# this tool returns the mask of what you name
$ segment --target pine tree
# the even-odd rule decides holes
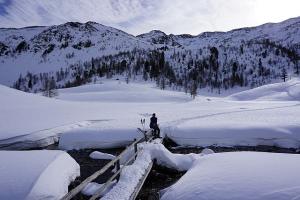
[[[198,90],[197,82],[195,81],[193,81],[191,85],[190,92],[192,98],[193,98],[194,100],[197,95],[197,88]]]
[[[299,69],[299,64],[297,59],[295,62],[295,66],[296,72],[295,72],[298,76],[300,74]]]
[[[54,77],[50,78],[52,79],[46,79],[44,83],[43,94],[44,96],[52,98],[53,97],[57,96],[58,94],[56,87],[56,83]]]
[[[32,79],[30,78],[28,82],[28,88],[31,89],[32,89],[32,85],[33,87],[32,83]]]
[[[281,77],[284,82],[286,82],[286,80],[288,77],[287,72],[285,68],[283,68],[281,73]]]

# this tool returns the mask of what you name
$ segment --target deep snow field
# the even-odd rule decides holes
[[[199,96],[194,100],[183,92],[163,91],[150,84],[127,83],[117,80],[104,80],[96,84],[87,85],[74,88],[59,90],[57,99],[50,99],[38,95],[25,93],[8,88],[4,86],[0,86],[1,97],[0,102],[0,146],[25,140],[30,144],[36,140],[40,146],[56,141],[56,136],[63,133],[61,140],[62,148],[71,149],[77,138],[82,141],[82,133],[86,139],[88,134],[94,135],[88,139],[92,142],[84,141],[85,145],[95,147],[95,143],[102,149],[100,141],[108,143],[112,140],[116,146],[127,144],[140,135],[135,128],[141,127],[140,119],[145,117],[147,129],[151,114],[156,112],[163,134],[166,134],[180,145],[199,145],[203,146],[214,145],[230,146],[235,145],[273,145],[281,147],[296,148],[300,147],[300,137],[298,133],[300,129],[300,79],[294,79],[286,83],[278,83],[220,98]]]
[[[142,127],[139,120],[145,117],[147,129],[152,112],[156,112],[163,135],[167,135],[177,143],[184,146],[208,146],[212,145],[227,146],[239,145],[244,146],[267,145],[290,148],[300,148],[300,79],[294,79],[286,83],[273,84],[221,98],[200,96],[193,100],[190,96],[181,92],[163,91],[148,83],[131,83],[127,84],[121,80],[102,80],[95,84],[59,90],[56,99],[50,99],[37,94],[30,94],[18,91],[4,86],[0,86],[0,147],[8,149],[15,149],[48,145],[59,140],[59,148],[63,150],[89,148],[108,148],[125,146],[142,135],[136,131],[137,127]],[[257,153],[223,154],[203,155],[200,160],[198,155],[172,155],[160,147],[155,151],[149,149],[140,162],[156,157],[161,152],[164,156],[162,163],[179,170],[189,170],[184,177],[168,190],[164,191],[163,199],[185,199],[180,194],[198,191],[189,199],[198,199],[199,195],[203,194],[204,199],[215,199],[210,195],[214,194],[217,199],[239,199],[250,192],[257,192],[258,196],[250,199],[271,199],[277,195],[282,195],[280,199],[299,199],[299,181],[293,181],[296,170],[295,166],[300,166],[299,156],[264,154]],[[32,165],[35,170],[29,171],[26,177],[18,174],[18,177],[11,176],[17,171],[22,169],[21,164],[16,162],[17,157],[28,157],[20,152],[0,151],[0,160],[11,160],[5,164],[0,166],[0,185],[6,185],[0,192],[0,198],[10,199],[7,195],[12,189],[18,178],[25,181],[18,184],[20,199],[37,199],[41,196],[46,196],[50,199],[59,199],[66,191],[59,191],[54,186],[52,196],[43,192],[44,188],[40,184],[49,179],[53,185],[62,185],[66,187],[78,174],[77,163],[61,151],[55,155],[50,151],[42,151],[43,155],[35,156],[33,150],[29,156],[28,168]],[[257,181],[251,178],[265,175],[262,184],[270,184],[269,178],[278,182],[271,187],[261,187]],[[56,180],[52,178],[61,165],[68,166],[69,171]],[[282,160],[284,164],[281,168],[267,174],[272,166],[280,165]],[[236,192],[231,195],[221,195],[232,190]],[[186,184],[193,176],[200,177]],[[231,169],[235,169],[233,173],[225,174]],[[245,184],[248,180],[250,184],[248,190]],[[213,167],[221,171],[215,174]],[[34,177],[47,177],[41,180]],[[212,181],[203,183],[203,179]],[[31,187],[22,187],[22,185],[31,185]],[[268,165],[262,164],[266,159]],[[278,172],[284,175],[277,177]],[[235,170],[241,167],[245,170]],[[10,164],[16,168],[9,168]],[[200,173],[203,169],[206,173]],[[116,194],[107,193],[112,196]],[[249,156],[249,160],[244,159]],[[244,174],[249,171],[249,175]]]

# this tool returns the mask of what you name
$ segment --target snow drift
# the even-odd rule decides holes
[[[298,199],[300,194],[300,179],[298,166],[300,165],[300,155],[266,153],[248,152],[234,152],[232,153],[219,153],[200,157],[194,161],[193,165],[179,181],[169,188],[163,191],[162,200],[182,200],[186,199],[193,200],[212,200],[216,199],[221,200],[269,200],[278,199],[283,200]]]
[[[63,100],[72,101],[77,101],[82,102],[86,101],[96,103],[94,102],[121,103],[158,103],[175,102],[182,103],[190,101],[192,99],[188,96],[180,92],[174,91],[161,90],[157,88],[153,87],[153,85],[145,83],[134,83],[126,84],[126,82],[121,80],[125,78],[120,78],[120,80],[103,80],[96,84],[79,86],[79,87],[60,89],[58,98]]]
[[[111,160],[115,159],[117,157],[115,156],[110,154],[104,153],[97,151],[92,152],[89,156],[90,158],[95,159]]]
[[[295,78],[291,80],[284,83],[279,83],[271,84],[259,87],[254,89],[241,92],[230,96],[229,99],[241,101],[261,100],[268,101],[300,101],[300,80],[299,78]]]
[[[68,186],[76,177],[80,175],[80,168],[76,161],[66,153],[61,151],[48,151],[0,151],[1,168],[0,173],[0,199],[11,200],[19,200],[23,199],[30,200],[36,200],[45,199],[54,200],[62,198],[68,191]]]

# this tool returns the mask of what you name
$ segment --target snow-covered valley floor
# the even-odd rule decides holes
[[[38,94],[30,94],[18,91],[0,85],[0,148],[13,149],[48,145],[59,140],[59,148],[65,150],[91,148],[104,148],[123,147],[142,135],[136,131],[136,127],[141,127],[140,119],[145,118],[147,129],[152,112],[157,114],[162,133],[182,146],[249,146],[264,145],[300,149],[300,79],[294,79],[286,83],[278,83],[220,98],[199,96],[194,100],[182,92],[164,91],[158,89],[149,84],[133,83],[127,84],[123,81],[115,80],[104,80],[99,83],[72,88],[59,90],[56,99],[51,99],[43,97]],[[180,193],[185,194],[193,192],[191,199],[198,199],[200,193],[193,191],[200,187],[201,193],[208,197],[214,194],[216,198],[204,198],[202,199],[239,199],[249,191],[257,192],[259,199],[266,197],[270,199],[279,194],[282,199],[300,198],[297,188],[298,181],[293,181],[296,168],[291,166],[299,166],[299,156],[279,155],[254,153],[226,154],[219,153],[215,156],[187,155],[174,155],[167,152],[161,147],[154,147],[147,150],[142,160],[157,158],[159,154],[167,156],[161,159],[162,164],[180,170],[188,171],[179,182],[164,192],[163,199],[185,199]],[[76,163],[66,155],[59,157],[50,152],[42,151],[52,162],[47,159],[42,160],[37,157],[30,155],[32,166],[37,166],[39,170],[28,174],[31,178],[24,177],[24,184],[32,184],[33,188],[18,186],[20,197],[37,198],[40,193],[34,189],[43,187],[38,184],[44,183],[33,177],[44,176],[46,182],[56,170],[56,166],[66,165],[71,170],[69,174],[64,173],[61,179],[51,179],[54,186],[57,182],[65,186],[78,175],[78,169]],[[5,166],[1,165],[0,177],[4,185],[8,182],[13,183],[2,188],[1,195],[7,199],[7,195],[14,187],[13,174],[22,168],[17,167],[11,170],[9,165],[20,166],[18,162],[7,162]],[[268,178],[274,178],[274,173],[267,173],[271,166],[276,166],[280,164],[282,159],[286,163],[273,172],[284,174],[284,178],[280,176],[274,187],[260,187],[252,177],[257,177],[266,174],[263,180],[266,185],[270,183]],[[8,160],[10,155],[23,157],[18,152],[0,151],[0,160]],[[194,179],[192,185],[184,182],[198,175],[203,179],[211,179],[212,181],[201,184]],[[212,173],[211,166],[217,168],[222,165],[226,159],[226,168],[216,176]],[[226,174],[234,166],[239,166],[245,170],[234,173]],[[225,197],[220,194],[234,190],[240,195]],[[57,196],[48,198],[54,199],[62,196],[67,191],[59,191],[54,187]],[[254,167],[249,176],[244,176],[244,172],[249,170],[246,165]],[[246,181],[252,181],[250,189],[240,183]],[[264,168],[262,164],[264,160],[268,160],[268,167]],[[199,171],[207,170],[209,177]],[[53,171],[47,171],[49,162]],[[224,175],[224,179],[218,180],[218,177]],[[248,156],[250,160],[244,161]],[[216,190],[211,190],[214,185]],[[225,183],[230,184],[227,188]],[[32,197],[33,191],[36,196]],[[234,187],[239,184],[239,188]]]
[[[113,80],[105,80],[100,83],[73,88],[59,90],[57,99],[49,99],[38,95],[25,93],[8,88],[4,86],[0,86],[1,97],[0,102],[0,146],[22,142],[26,142],[30,144],[46,145],[57,141],[57,136],[61,135],[61,148],[66,149],[91,147],[100,148],[125,145],[129,143],[136,137],[140,137],[136,130],[137,126],[141,128],[140,119],[145,117],[147,129],[151,114],[156,112],[162,132],[181,145],[200,146],[218,145],[222,146],[243,145],[247,146],[264,145],[273,145],[281,147],[296,148],[300,147],[300,101],[300,79],[295,79],[290,82],[275,84],[221,98],[199,96],[194,100],[184,93],[180,92],[166,91],[159,90],[150,84],[126,83],[121,81]]]

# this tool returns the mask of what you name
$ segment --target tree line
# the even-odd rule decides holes
[[[200,49],[195,54],[191,50],[171,51],[166,48],[162,48],[155,50],[147,50],[135,49],[131,51],[121,52],[119,54],[93,58],[89,61],[85,62],[79,62],[64,69],[62,68],[55,72],[35,74],[29,73],[23,76],[21,74],[13,86],[14,88],[28,92],[42,92],[47,96],[55,96],[56,92],[48,92],[61,88],[66,88],[79,86],[88,83],[96,81],[98,77],[112,78],[117,75],[123,75],[127,83],[135,79],[155,81],[158,87],[162,89],[170,88],[178,90],[182,90],[194,97],[201,88],[207,88],[212,92],[216,92],[221,93],[222,90],[226,90],[235,87],[256,87],[267,83],[276,78],[287,78],[287,71],[292,65],[295,74],[299,74],[299,67],[298,65],[299,57],[296,52],[271,42],[269,40],[259,42],[242,44],[238,47],[231,47],[215,46],[204,49]],[[284,59],[288,64],[288,66],[280,66],[279,61]],[[254,54],[254,57],[249,56]]]

